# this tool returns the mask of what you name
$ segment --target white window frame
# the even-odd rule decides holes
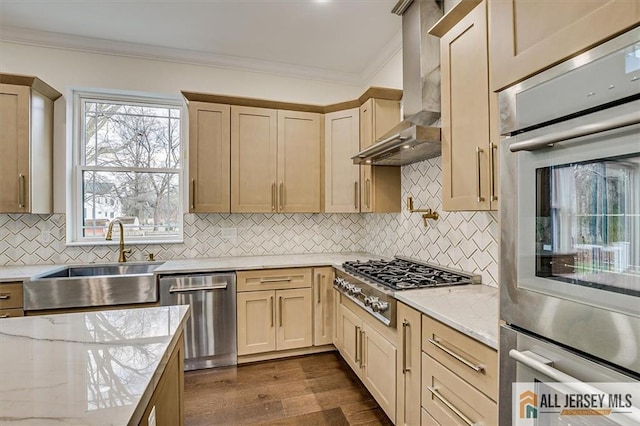
[[[179,198],[177,223],[179,228],[179,233],[173,237],[166,236],[156,237],[125,237],[125,243],[145,245],[152,244],[171,244],[184,242],[184,179],[187,141],[186,122],[188,118],[188,111],[182,98],[157,95],[147,93],[143,94],[131,92],[86,89],[88,90],[73,90],[73,112],[71,158],[72,164],[70,192],[71,200],[69,206],[72,210],[67,219],[67,245],[90,245],[88,246],[118,244],[118,241],[107,241],[102,237],[86,237],[82,235],[82,225],[84,205],[84,198],[82,190],[82,182],[83,172],[87,170],[96,171],[149,171],[161,173],[176,173],[176,169],[113,167],[83,166],[83,138],[85,122],[83,112],[85,102],[108,102],[145,105],[153,105],[176,108],[180,110],[180,166],[177,170]]]

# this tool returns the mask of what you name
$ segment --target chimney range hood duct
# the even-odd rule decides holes
[[[430,35],[426,32],[443,16],[441,0],[399,0],[391,12],[402,16],[403,62],[403,96],[402,100],[403,120],[372,145],[351,158],[355,164],[364,164],[394,166],[401,166],[441,155],[440,102],[440,42],[438,38]]]

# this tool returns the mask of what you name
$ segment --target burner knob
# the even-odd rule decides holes
[[[376,312],[381,313],[386,311],[389,307],[389,303],[377,300],[372,305],[372,309]]]
[[[368,296],[364,298],[364,302],[365,306],[371,307],[376,303],[378,302],[378,298],[374,296]]]
[[[349,291],[350,294],[354,296],[362,293],[362,289],[354,285],[353,284]]]

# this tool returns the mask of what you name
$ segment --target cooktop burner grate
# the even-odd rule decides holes
[[[441,286],[468,284],[474,283],[474,276],[458,273],[433,266],[402,258],[396,258],[392,260],[372,260],[364,262],[358,261],[350,261],[343,263],[344,269],[348,272],[365,277],[377,283],[395,290],[401,290]]]

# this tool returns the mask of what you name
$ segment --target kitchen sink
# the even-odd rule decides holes
[[[153,271],[163,264],[163,262],[147,262],[141,263],[133,262],[131,263],[76,265],[67,267],[33,280],[25,282],[23,286],[24,298],[24,311],[31,311],[57,309],[65,309],[158,302],[158,292],[156,278]]]

